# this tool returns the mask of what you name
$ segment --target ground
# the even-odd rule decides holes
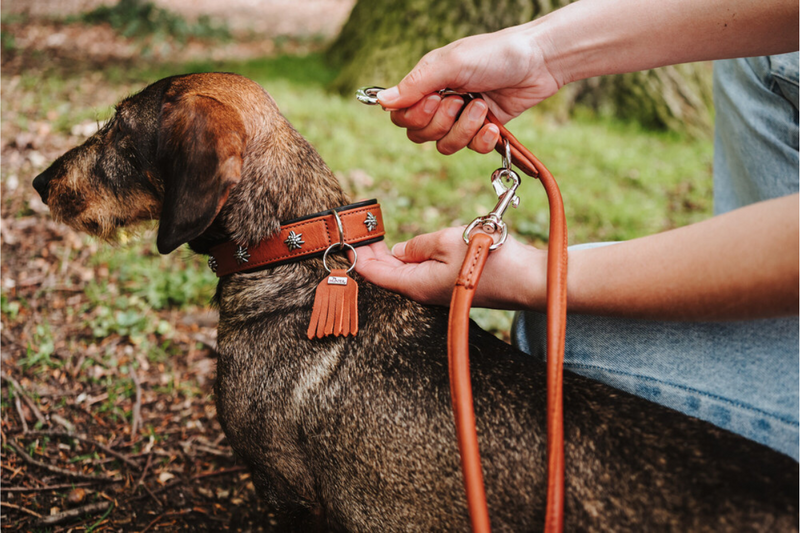
[[[172,289],[162,286],[133,294],[124,286],[149,273],[124,271],[133,263],[118,257],[122,248],[108,248],[54,221],[28,184],[34,175],[98,127],[91,117],[69,126],[59,122],[64,107],[90,109],[99,102],[111,103],[139,87],[130,81],[104,82],[109,67],[134,67],[145,60],[184,62],[199,58],[259,57],[275,53],[277,36],[284,39],[283,48],[308,46],[309,36],[331,36],[346,17],[351,2],[320,0],[316,8],[321,17],[275,17],[277,11],[296,13],[287,2],[161,2],[183,10],[188,19],[202,11],[216,15],[223,4],[233,30],[241,32],[249,19],[248,35],[223,42],[161,40],[157,42],[122,38],[108,25],[90,26],[51,20],[55,14],[75,14],[100,2],[3,2],[2,240],[2,372],[3,386],[2,443],[2,528],[15,531],[271,531],[276,527],[270,511],[257,500],[248,472],[234,456],[217,422],[212,395],[216,314],[207,304],[213,282],[199,259],[183,257],[190,275],[180,275]],[[131,253],[149,256],[152,276],[179,266],[161,261],[150,247],[143,245]],[[30,83],[32,71],[42,72],[40,80],[59,78],[55,92],[62,101],[46,101],[47,89]],[[186,285],[203,285],[204,295],[186,295]],[[92,91],[80,91],[79,85],[92,84]]]
[[[465,152],[445,159],[431,145],[416,146],[379,111],[326,90],[336,76],[320,52],[344,20],[353,1],[314,0],[300,9],[286,1],[229,0],[225,2],[159,1],[192,20],[202,11],[228,22],[234,37],[179,38],[163,33],[124,37],[108,24],[91,25],[63,19],[105,2],[98,0],[5,0],[2,10],[2,122],[0,129],[2,276],[2,385],[0,423],[2,528],[14,531],[275,531],[271,510],[257,500],[248,474],[232,453],[217,421],[213,398],[216,314],[209,304],[216,280],[202,259],[182,250],[165,257],[157,255],[152,226],[113,245],[96,241],[53,221],[30,184],[53,160],[88,137],[112,111],[114,102],[163,76],[190,71],[216,70],[237,71],[254,79],[268,89],[292,124],[315,145],[353,199],[378,196],[383,207],[390,243],[486,214],[496,201],[488,181],[500,158]],[[570,242],[627,239],[689,223],[709,215],[711,142],[646,131],[637,126],[580,113],[569,119],[530,112],[511,123],[515,134],[544,160],[560,181],[570,225]],[[547,234],[546,200],[537,182],[529,180],[518,191],[523,203],[505,218],[517,238],[533,244],[544,244]],[[509,314],[482,310],[473,315],[486,328],[508,339]]]

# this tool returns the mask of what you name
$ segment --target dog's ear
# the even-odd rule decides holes
[[[157,240],[158,252],[166,254],[203,233],[213,221],[226,201],[231,188],[240,181],[246,136],[243,122],[238,112],[230,106],[208,96],[186,93],[166,97],[162,107],[158,133],[157,164],[164,178],[164,196]]]

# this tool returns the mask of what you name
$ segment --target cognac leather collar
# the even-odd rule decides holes
[[[374,199],[335,208],[329,211],[314,214],[282,223],[279,231],[276,235],[250,247],[243,247],[231,241],[212,247],[210,251],[209,267],[220,277],[235,273],[277,266],[323,255],[327,249],[342,242],[355,247],[372,243],[383,239],[385,234],[380,205]],[[337,221],[337,217],[341,224],[341,232]]]

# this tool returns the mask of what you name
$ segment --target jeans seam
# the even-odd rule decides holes
[[[611,369],[596,365],[592,365],[581,363],[568,363],[564,362],[564,368],[568,369],[573,368],[581,368],[601,370],[625,376],[638,378],[643,380],[655,382],[670,386],[687,392],[691,392],[735,406],[739,408],[754,412],[774,419],[790,425],[797,428],[800,424],[797,421],[789,420],[781,416],[750,406],[741,404],[737,402],[724,397],[709,393],[689,387],[672,383],[647,376]]]
[[[778,78],[787,82],[795,86],[796,86],[800,85],[798,81],[791,79],[784,75],[776,71],[771,71],[771,74],[773,78]],[[777,83],[776,80],[775,83]]]

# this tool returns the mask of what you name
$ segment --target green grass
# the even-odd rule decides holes
[[[318,54],[302,57],[283,56],[246,62],[203,63],[175,66],[157,66],[148,71],[109,69],[103,76],[112,84],[141,86],[171,74],[216,70],[240,73],[257,81],[270,92],[287,118],[314,145],[334,172],[344,177],[345,187],[356,191],[358,197],[376,197],[383,203],[389,243],[455,224],[464,224],[487,212],[497,203],[489,182],[491,172],[500,165],[500,157],[464,151],[450,157],[441,156],[432,144],[417,145],[407,140],[404,131],[392,125],[386,112],[328,92],[325,88],[337,75]],[[630,239],[694,222],[710,216],[712,207],[711,184],[712,142],[707,139],[691,139],[672,134],[644,130],[640,126],[580,113],[568,121],[559,121],[545,113],[533,109],[511,123],[509,129],[547,165],[560,184],[566,207],[571,243]],[[188,258],[184,252],[165,259],[156,255],[150,241],[99,254],[97,261],[104,262],[124,280],[119,293],[135,297],[134,313],[145,313],[147,308],[182,307],[205,304],[212,295],[215,279],[199,259]],[[80,90],[80,80],[55,78],[34,79],[23,76],[21,83],[35,84],[37,104],[56,110],[58,129],[66,129],[88,117],[107,118],[114,102],[99,101],[93,109],[70,104],[69,90]],[[548,227],[548,205],[542,186],[534,180],[523,176],[520,207],[506,214],[511,233],[524,241],[540,245],[546,242]],[[477,318],[494,331],[507,331],[510,315],[479,312]],[[23,102],[33,119],[42,119],[47,113],[32,102]],[[122,317],[123,327],[138,328],[140,315]],[[119,306],[106,303],[113,321],[122,310]],[[103,280],[97,281],[97,294],[103,294]],[[15,312],[4,304],[4,313]]]

